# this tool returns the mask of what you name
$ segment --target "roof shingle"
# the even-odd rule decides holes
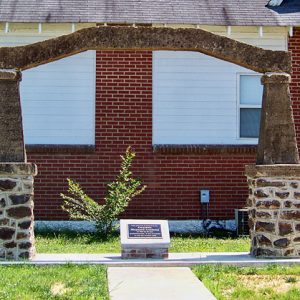
[[[280,7],[266,7],[268,0],[150,0],[61,0],[57,1],[51,0],[0,0],[0,21],[5,22],[67,22],[110,23],[159,23],[215,25],[279,25],[283,26],[292,25],[300,25],[300,0],[284,0]]]

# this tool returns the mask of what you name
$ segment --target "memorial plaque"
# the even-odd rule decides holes
[[[128,238],[131,239],[137,238],[138,239],[148,239],[146,238],[153,239],[162,239],[162,235],[161,224],[128,224]]]
[[[168,257],[168,250],[170,246],[170,236],[168,224],[168,220],[146,220],[124,219],[120,221],[121,247],[122,252],[121,257],[124,259],[146,259],[150,258],[159,259],[164,259]]]

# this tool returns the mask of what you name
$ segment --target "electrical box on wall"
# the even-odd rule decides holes
[[[207,203],[205,204],[209,203],[210,199],[210,191],[208,190],[201,190],[200,193],[200,202],[204,204]]]

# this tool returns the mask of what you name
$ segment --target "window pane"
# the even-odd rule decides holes
[[[257,108],[256,109],[248,108],[242,108],[240,111],[240,137],[247,138],[258,138],[259,134],[260,120],[261,113],[261,109]]]
[[[240,78],[240,103],[242,104],[261,105],[262,99],[263,87],[260,82],[261,76],[257,75],[241,75]]]

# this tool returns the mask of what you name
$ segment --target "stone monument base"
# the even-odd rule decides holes
[[[122,259],[145,259],[149,258],[156,259],[163,259],[168,258],[168,251],[170,244],[170,238],[168,224],[167,220],[120,220],[121,241],[122,253]]]
[[[153,248],[149,247],[145,248],[140,248],[134,247],[132,248],[122,249],[122,252],[121,257],[124,259],[144,259],[149,258],[160,259],[164,259],[168,258],[168,248]]]
[[[300,257],[300,165],[292,164],[294,165],[250,165],[246,166],[246,175],[248,180],[249,190],[249,195],[247,203],[249,216],[249,221],[251,244],[251,254],[257,257],[274,257],[291,258]]]
[[[33,218],[33,208],[34,204],[33,199],[33,185],[34,177],[37,173],[36,165],[28,163],[0,163],[0,260],[6,260],[10,259],[14,260],[25,259],[30,259],[35,255]]]

